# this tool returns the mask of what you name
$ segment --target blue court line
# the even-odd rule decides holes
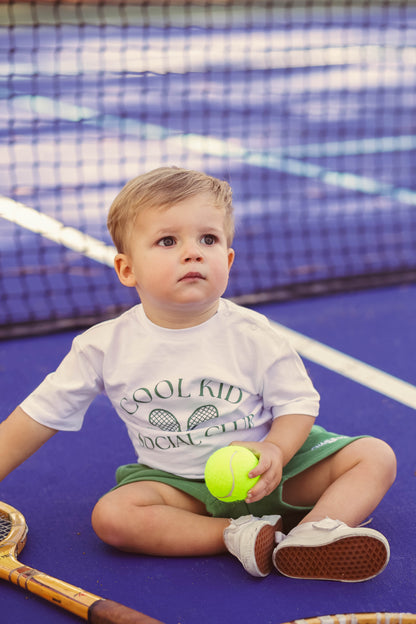
[[[152,140],[165,141],[171,146],[177,145],[198,154],[205,154],[223,159],[229,159],[256,167],[277,171],[300,177],[316,179],[326,184],[355,192],[386,197],[411,206],[416,206],[416,191],[382,182],[372,178],[355,174],[330,170],[323,166],[296,159],[284,154],[296,154],[300,157],[322,156],[322,150],[326,149],[334,155],[359,154],[373,152],[387,153],[391,151],[416,149],[416,136],[388,137],[377,139],[366,139],[336,143],[331,142],[322,146],[295,146],[276,154],[267,152],[249,150],[223,139],[195,134],[184,134],[176,133],[156,124],[145,123],[108,114],[102,114],[88,107],[81,107],[55,99],[42,96],[18,96],[13,101],[29,112],[78,123],[90,124],[128,133],[143,140]]]

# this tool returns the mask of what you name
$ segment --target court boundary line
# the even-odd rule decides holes
[[[219,138],[191,133],[185,134],[173,133],[166,128],[157,124],[145,123],[130,119],[122,119],[116,115],[108,114],[101,114],[97,111],[88,107],[82,107],[44,96],[16,96],[15,101],[32,112],[49,116],[52,110],[55,117],[73,122],[105,127],[109,129],[122,127],[124,132],[145,140],[157,140],[166,142],[167,147],[177,145],[194,153],[225,159],[230,159],[234,162],[242,162],[247,165],[276,171],[303,178],[316,179],[325,184],[355,192],[389,198],[407,205],[416,206],[416,192],[411,189],[376,180],[375,178],[352,173],[332,170],[320,165],[292,157],[290,150],[279,152],[267,152],[252,150],[236,143]],[[409,137],[398,137],[396,142],[390,137],[386,137],[386,143],[372,139],[375,152],[386,153],[389,145],[395,149],[400,142],[409,149]],[[363,139],[365,150],[369,149],[370,139]],[[308,146],[300,146],[300,150],[306,151]],[[351,149],[352,144],[348,143],[347,151]],[[413,139],[410,148],[414,148]],[[358,140],[353,143],[358,146]]]
[[[412,408],[416,409],[416,386],[402,380],[322,343],[276,322],[270,321],[276,330],[287,338],[301,356],[324,367]],[[10,221],[66,247],[82,254],[89,258],[109,267],[113,267],[114,257],[116,253],[116,249],[93,237],[65,225],[52,217],[40,213],[34,209],[8,198],[0,196],[0,217]]]
[[[56,243],[64,246],[102,264],[112,267],[114,266],[114,258],[117,253],[115,247],[107,245],[102,241],[82,232],[75,228],[68,226],[54,218],[38,211],[22,203],[11,199],[4,196],[0,196],[0,217],[18,225],[25,229],[42,236]]]
[[[270,321],[273,327],[286,338],[298,353],[303,357],[364,386],[399,402],[411,408],[416,409],[416,386],[353,357],[326,345],[301,333],[291,329],[275,321]]]

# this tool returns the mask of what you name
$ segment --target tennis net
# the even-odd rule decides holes
[[[0,2],[0,121],[0,337],[85,324],[113,316],[136,301],[136,294],[120,286],[111,268],[113,252],[105,223],[110,202],[129,178],[164,164],[202,170],[231,182],[237,219],[236,258],[226,295],[246,304],[416,280],[416,89],[416,3],[411,0],[349,1],[338,0],[232,1],[89,2]]]

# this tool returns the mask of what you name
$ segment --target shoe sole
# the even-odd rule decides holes
[[[273,525],[267,525],[260,529],[256,539],[254,553],[257,567],[262,576],[266,576],[273,570],[273,559],[272,555],[276,545],[275,542],[275,531],[282,531],[282,519],[281,518]]]
[[[317,546],[292,546],[282,547],[275,552],[274,559],[274,564],[278,571],[284,575],[294,578],[325,580],[334,580],[348,582],[357,582],[367,580],[379,574],[387,565],[389,554],[385,544],[379,539],[368,536],[353,536],[341,538],[329,544]]]

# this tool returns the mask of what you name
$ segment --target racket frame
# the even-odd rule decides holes
[[[55,578],[49,575],[22,564],[17,559],[27,540],[28,528],[23,514],[6,503],[0,502],[0,521],[10,522],[10,531],[0,543],[0,578],[10,582],[93,624],[162,624],[161,622],[141,613],[110,600],[107,600],[73,585]]]

